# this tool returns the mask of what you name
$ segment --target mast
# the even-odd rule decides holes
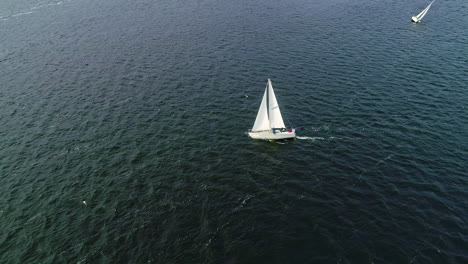
[[[269,106],[269,96],[268,81],[265,89],[266,97],[266,103],[265,107],[266,105],[267,115],[268,121],[270,121],[270,110],[268,106]],[[269,79],[268,80],[269,82]]]
[[[282,117],[276,97],[273,89],[272,84],[270,79],[268,79],[268,97],[269,101],[268,102],[268,106],[269,120],[270,128],[285,128],[284,122]]]

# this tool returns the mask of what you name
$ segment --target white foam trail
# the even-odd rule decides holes
[[[295,137],[298,139],[305,140],[324,140],[324,138],[322,137],[306,137],[308,136],[301,137],[297,136],[299,137]]]
[[[2,20],[6,21],[10,19],[11,18],[17,17],[34,13],[37,10],[46,7],[54,6],[63,4],[71,2],[73,0],[66,0],[64,1],[59,1],[54,3],[44,4],[36,6],[29,8],[30,11],[22,12],[8,16],[0,17],[0,20]]]
[[[30,12],[24,12],[13,15],[10,17],[16,17],[24,15],[31,14],[34,12],[32,11],[28,11]]]

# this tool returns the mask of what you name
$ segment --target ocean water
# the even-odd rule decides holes
[[[0,263],[401,263],[468,263],[468,33],[468,3],[464,0],[436,1],[421,24],[410,24],[410,17],[420,12],[430,1],[417,0],[289,0],[188,1],[184,0],[2,0],[0,10]],[[298,140],[283,142],[268,142],[249,139],[244,133],[253,125],[267,79],[271,77],[286,124],[297,128]]]

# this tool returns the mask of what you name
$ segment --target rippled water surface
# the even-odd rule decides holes
[[[0,7],[0,263],[424,263],[468,263],[468,108],[468,3],[464,0],[436,1],[421,25],[410,24],[410,18],[424,8],[429,1],[309,0],[170,1],[166,0],[2,0]],[[272,80],[286,123],[297,128],[298,140],[285,142],[252,141],[244,134],[253,124],[267,78]]]

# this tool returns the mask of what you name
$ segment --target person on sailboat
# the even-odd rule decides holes
[[[273,133],[277,134],[276,133],[277,131],[281,132],[285,132],[286,130],[286,128],[272,128]]]

